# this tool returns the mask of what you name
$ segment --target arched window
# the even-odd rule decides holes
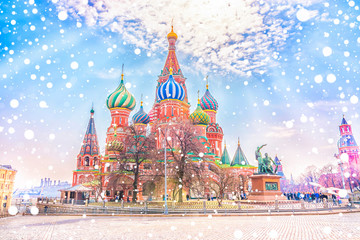
[[[78,160],[78,166],[81,166],[81,157],[79,157]]]
[[[93,164],[93,166],[97,165],[97,159],[98,161],[97,157],[94,157]]]
[[[77,183],[81,184],[85,182],[85,178],[82,174],[79,178],[79,182]]]
[[[89,156],[85,157],[85,166],[89,166],[89,157],[87,157]]]

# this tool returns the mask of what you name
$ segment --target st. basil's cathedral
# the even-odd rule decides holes
[[[201,138],[203,144],[207,150],[203,153],[206,164],[209,171],[214,168],[226,167],[231,168],[231,171],[244,176],[252,175],[256,171],[257,167],[250,165],[239,143],[232,160],[231,160],[225,144],[223,149],[224,132],[216,118],[219,106],[217,101],[211,93],[207,82],[204,95],[198,99],[197,107],[194,112],[190,113],[190,104],[188,100],[188,92],[186,86],[186,81],[176,56],[176,48],[177,34],[172,30],[167,36],[169,45],[168,50],[168,54],[163,69],[158,77],[157,84],[155,91],[155,101],[149,113],[145,112],[142,102],[138,111],[132,117],[130,122],[129,120],[131,113],[136,108],[136,101],[134,97],[126,88],[124,82],[124,74],[121,75],[121,82],[114,92],[109,95],[106,103],[111,115],[111,121],[107,130],[106,137],[106,146],[109,146],[122,148],[122,144],[127,134],[127,129],[132,123],[136,128],[145,130],[156,131],[152,126],[165,130],[173,122],[184,122],[189,120],[193,123],[196,130],[196,135]],[[107,188],[109,180],[106,176],[116,169],[116,161],[112,151],[105,147],[105,155],[101,156],[100,154],[94,119],[94,110],[91,108],[91,117],[86,132],[80,152],[77,157],[77,162],[76,169],[73,173],[72,186],[90,182],[99,174],[102,176],[102,186],[108,199],[112,199],[121,192],[121,196],[125,198],[132,196],[131,191],[131,187],[120,189]],[[139,184],[139,189],[138,199],[143,200],[148,192],[143,187],[149,184],[145,181],[151,181],[150,177]],[[157,138],[157,147],[159,150],[162,146],[164,136],[159,135]],[[150,166],[142,166],[140,168],[141,175],[146,175]],[[191,194],[190,189],[185,189],[185,194]],[[165,193],[160,191],[158,195],[162,195]],[[128,167],[132,167],[130,162]]]

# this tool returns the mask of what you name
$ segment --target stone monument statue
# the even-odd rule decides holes
[[[263,158],[261,153],[260,151],[266,144],[259,146],[255,152],[255,156],[257,161],[258,161],[258,173],[261,174],[276,174],[277,170],[277,165],[274,171],[273,166],[275,163],[271,157],[269,157],[267,153],[265,153],[265,157]]]
[[[263,157],[260,151],[266,144],[257,147],[255,152],[255,156],[258,163],[258,173],[256,173],[251,176],[250,177],[252,185],[252,190],[248,197],[249,200],[264,201],[271,201],[285,199],[285,196],[283,196],[280,187],[280,180],[281,176],[277,175],[277,167],[274,161],[266,152]],[[272,166],[276,166],[275,168]]]

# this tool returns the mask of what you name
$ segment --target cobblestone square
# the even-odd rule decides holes
[[[360,213],[341,213],[330,215],[273,216],[221,216],[209,215],[205,217],[126,217],[112,216],[108,217],[102,216],[95,217],[91,216],[19,216],[0,219],[0,227],[1,239],[55,239],[82,239],[86,240],[105,239],[119,239],[123,240],[138,239],[167,239],[171,240],[188,239],[221,239],[225,240],[232,239],[284,239],[295,240],[346,239],[360,239]]]

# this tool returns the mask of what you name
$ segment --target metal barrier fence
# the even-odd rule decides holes
[[[339,210],[348,210],[359,209],[360,205],[355,203],[344,203],[340,205],[332,202],[318,202],[290,201],[276,201],[266,202],[237,201],[225,202],[219,207],[216,201],[193,201],[181,203],[171,202],[168,205],[168,213],[171,214],[235,214],[243,213],[241,214],[265,213],[269,214],[274,213],[283,213],[290,212],[294,213],[299,212],[317,212]],[[109,206],[83,205],[61,204],[54,204],[38,203],[39,214],[52,214],[81,215],[85,214],[96,215],[145,214],[160,214],[164,213],[164,202],[146,202],[133,204],[120,202],[118,206]]]

